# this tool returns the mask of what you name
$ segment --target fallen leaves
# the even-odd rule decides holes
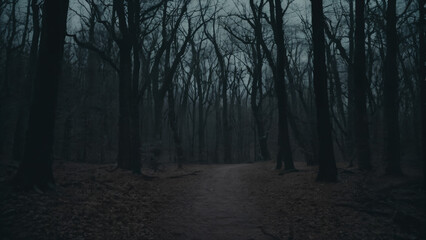
[[[184,213],[184,206],[192,206],[192,202],[204,197],[195,189],[203,189],[213,193],[218,190],[211,186],[197,187],[203,178],[215,176],[205,174],[217,166],[211,165],[187,166],[183,169],[170,168],[163,172],[143,172],[148,176],[152,176],[152,181],[146,181],[142,176],[118,169],[111,171],[115,165],[101,165],[61,162],[55,165],[55,177],[57,181],[57,191],[41,194],[34,191],[26,192],[17,191],[6,184],[0,186],[0,236],[4,239],[171,239],[184,237],[185,233],[177,232],[162,222],[164,216]],[[340,181],[334,184],[315,183],[316,168],[297,164],[299,171],[281,175],[272,169],[272,162],[263,162],[234,168],[241,173],[243,188],[249,195],[246,201],[255,202],[263,214],[261,228],[270,236],[279,239],[425,239],[425,205],[426,197],[419,187],[419,179],[407,177],[398,179],[391,179],[375,176],[354,170],[339,169]],[[5,171],[0,175],[1,180],[13,175],[13,171]]]
[[[155,216],[163,206],[169,204],[170,196],[163,192],[173,192],[167,184],[173,180],[164,181],[166,177],[153,181],[146,181],[140,176],[119,169],[112,172],[114,165],[98,165],[61,162],[55,165],[55,176],[57,183],[57,191],[45,193],[29,192],[20,192],[5,184],[1,185],[0,204],[0,235],[2,239],[123,239],[153,239],[154,235],[151,222],[155,221]],[[11,172],[8,177],[13,176]]]

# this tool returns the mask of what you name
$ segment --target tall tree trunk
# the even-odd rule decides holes
[[[389,0],[388,3],[386,17],[386,41],[387,45],[386,52],[384,72],[384,110],[385,132],[387,137],[385,139],[385,149],[386,173],[390,175],[402,175],[400,164],[400,142],[399,119],[398,115],[399,113],[398,88],[399,84],[398,75],[398,68],[396,58],[398,49],[396,23],[396,0]]]
[[[253,74],[253,79],[251,91],[251,105],[252,111],[254,116],[260,150],[260,155],[261,153],[262,160],[270,160],[271,158],[267,143],[267,136],[264,127],[264,123],[262,109],[262,100],[263,96],[262,91],[262,76],[263,58],[261,50],[261,45],[257,40],[254,48],[252,45],[253,59],[254,59]]]
[[[355,109],[354,86],[354,67],[353,63],[354,51],[354,31],[355,27],[354,14],[354,0],[348,0],[350,9],[349,15],[350,19],[349,26],[349,55],[347,69],[348,74],[347,75],[348,100],[347,115],[347,136],[346,140],[348,148],[347,150],[347,154],[349,157],[349,166],[353,166],[354,155],[355,153],[352,146],[356,145],[355,144],[354,135],[355,135],[354,130]]]
[[[24,147],[24,142],[27,122],[28,114],[29,110],[28,110],[31,98],[31,82],[33,79],[28,76],[28,74],[22,77],[22,71],[19,69],[29,67],[29,65],[25,65],[24,61],[24,57],[25,45],[27,38],[29,21],[30,17],[31,7],[32,0],[28,0],[24,27],[21,40],[21,44],[19,46],[19,51],[18,60],[16,63],[17,66],[24,66],[20,68],[15,68],[15,77],[16,86],[20,89],[17,91],[18,97],[18,115],[17,122],[15,128],[13,140],[13,146],[12,148],[13,158],[16,162],[21,160]]]
[[[132,43],[133,51],[133,59],[131,95],[131,111],[132,133],[132,141],[133,145],[132,154],[133,164],[132,170],[137,173],[140,173],[141,165],[141,153],[140,149],[141,145],[141,141],[140,130],[141,126],[139,108],[140,107],[139,94],[145,94],[143,92],[139,93],[139,85],[141,64],[140,55],[140,44],[139,40],[140,34],[140,28],[139,24],[140,20],[140,0],[130,0],[129,2],[130,6],[129,11],[129,24],[130,38]]]
[[[228,75],[224,57],[217,42],[215,32],[212,37],[209,33],[209,38],[212,43],[214,47],[215,52],[218,59],[220,71],[220,79],[222,87],[221,89],[222,101],[222,120],[223,142],[224,149],[223,162],[226,163],[232,163],[232,155],[231,142],[232,144],[231,136],[232,138],[231,132],[231,128],[229,124],[228,101]]]
[[[354,122],[355,123],[354,128],[356,147],[356,157],[359,169],[367,170],[371,169],[371,163],[369,139],[368,119],[366,103],[366,93],[367,83],[365,62],[366,64],[365,49],[365,20],[364,16],[365,8],[365,0],[360,0],[356,2],[356,18],[355,41],[354,71],[355,109],[356,110]]]
[[[284,162],[284,169],[287,170],[294,169],[293,157],[290,142],[288,120],[288,113],[287,109],[288,105],[288,100],[285,82],[285,67],[288,62],[286,62],[286,50],[284,42],[283,21],[283,11],[280,0],[275,0],[275,4],[272,0],[268,3],[276,5],[275,7],[271,7],[271,14],[275,14],[274,39],[277,46],[276,55],[276,63],[274,73],[274,79],[275,89],[278,105],[278,149],[276,169],[282,169],[282,162]]]
[[[200,70],[199,63],[200,65],[199,60],[198,54],[195,49],[195,46],[192,47],[192,52],[193,56],[196,56],[194,60],[195,67],[194,74],[196,82],[197,90],[199,99],[198,108],[198,143],[199,141],[198,149],[198,153],[200,160],[201,161],[205,161],[204,157],[206,157],[204,153],[205,145],[205,139],[204,118],[204,91],[202,85],[201,68]],[[194,118],[195,120],[195,115]]]
[[[100,127],[100,121],[98,116],[99,112],[93,110],[99,107],[97,100],[99,96],[96,96],[96,89],[97,85],[96,78],[97,78],[96,73],[96,57],[94,51],[88,51],[86,79],[87,85],[86,83],[87,89],[84,98],[84,104],[83,108],[85,120],[85,136],[83,161],[86,162],[100,162],[99,157],[99,150],[97,147],[99,143],[98,139],[96,135],[100,132],[95,130]],[[91,7],[91,14],[89,18],[89,42],[93,44],[95,41],[95,12],[93,4]]]
[[[420,42],[419,49],[419,77],[421,89],[421,105],[422,139],[422,148],[423,170],[424,181],[423,184],[423,188],[426,189],[426,58],[424,54],[426,50],[425,45],[425,31],[426,33],[425,24],[425,0],[418,0],[419,10],[419,24],[420,28],[419,33],[419,44]]]
[[[268,148],[267,139],[267,134],[265,130],[265,125],[262,107],[263,96],[262,75],[263,62],[264,58],[262,50],[262,44],[264,44],[262,33],[262,28],[261,19],[263,4],[263,0],[260,3],[261,6],[256,7],[253,0],[250,0],[250,5],[254,18],[254,24],[253,26],[255,34],[255,44],[251,46],[252,48],[252,56],[254,65],[252,70],[253,80],[251,92],[251,106],[255,121],[261,155],[263,160],[270,160],[271,156]],[[255,160],[257,157],[255,151]],[[273,68],[273,64],[271,64],[272,69]],[[270,54],[267,50],[263,50],[269,53]]]
[[[317,128],[319,139],[319,170],[317,178],[317,181],[337,181],[337,172],[334,154],[332,136],[332,129],[330,117],[329,103],[327,91],[327,77],[325,61],[324,19],[323,10],[323,1],[321,0],[311,1],[312,7],[313,41],[314,57],[314,86],[317,117]]]
[[[140,171],[140,159],[133,159],[137,154],[138,148],[135,149],[133,138],[134,131],[133,127],[132,104],[131,73],[132,73],[131,60],[131,48],[123,44],[120,48],[120,61],[119,84],[119,147],[117,160],[119,168],[136,171],[135,172]]]
[[[140,173],[141,169],[140,149],[139,108],[138,94],[139,88],[138,89],[140,61],[138,53],[138,47],[134,37],[138,32],[135,23],[135,19],[139,19],[136,11],[139,6],[138,0],[128,1],[128,14],[125,13],[125,9],[124,2],[119,0],[114,0],[113,4],[117,14],[119,27],[122,38],[117,41],[119,48],[120,63],[119,64],[119,146],[117,160],[119,168],[131,170],[135,173]],[[132,66],[132,48],[134,56]]]
[[[68,5],[68,0],[45,0],[43,8],[43,26],[41,34],[40,50],[38,58],[38,62],[35,79],[35,85],[33,102],[30,109],[29,124],[25,146],[25,150],[23,160],[20,165],[16,178],[19,183],[26,187],[36,186],[44,191],[54,184],[52,165],[53,160],[52,151],[54,136],[55,114],[56,110],[58,83],[60,79],[65,36]]]
[[[335,54],[332,54],[330,45],[326,44],[326,56],[329,63],[329,67],[330,75],[329,79],[330,85],[330,89],[331,107],[331,112],[332,118],[338,127],[339,132],[335,131],[335,142],[338,146],[340,150],[342,159],[346,159],[347,148],[346,143],[347,128],[346,124],[346,120],[343,103],[342,96],[341,82],[336,58]],[[333,105],[337,106],[336,107],[336,114],[335,114]]]
[[[318,165],[318,145],[319,145],[317,140],[318,138],[318,132],[316,128],[317,124],[317,119],[314,115],[316,114],[309,114],[309,112],[315,112],[315,108],[314,106],[315,102],[313,97],[314,93],[312,93],[311,89],[313,89],[313,67],[310,60],[313,57],[311,53],[308,56],[308,62],[309,66],[308,71],[308,94],[307,98],[308,103],[306,104],[305,105],[305,110],[307,114],[307,115],[311,117],[311,121],[309,123],[309,127],[308,131],[310,132],[313,137],[311,137],[309,141],[311,148],[312,154],[310,154],[310,158],[308,158],[307,163],[308,166],[311,166]],[[303,99],[303,96],[301,96],[300,99]]]

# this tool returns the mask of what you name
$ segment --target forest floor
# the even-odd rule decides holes
[[[35,191],[19,191],[6,182],[17,169],[11,163],[0,166],[0,239],[207,239],[260,239],[422,239],[426,239],[426,194],[420,190],[422,176],[393,178],[368,174],[339,166],[339,183],[315,183],[316,167],[308,167],[301,163],[295,164],[299,171],[280,174],[271,162],[225,165],[187,165],[180,171],[174,166],[167,166],[164,172],[144,172],[155,177],[149,180],[126,171],[115,169],[113,165],[100,165],[63,162],[56,162],[54,168],[57,190],[46,193]]]

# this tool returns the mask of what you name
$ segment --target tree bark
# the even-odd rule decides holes
[[[398,88],[399,84],[398,75],[398,68],[396,58],[398,49],[396,23],[396,0],[389,0],[388,3],[386,15],[386,40],[387,44],[385,61],[384,74],[384,117],[385,115],[384,123],[386,136],[385,141],[385,148],[386,174],[398,176],[403,174],[400,165],[400,142],[399,119],[398,115],[399,113]]]
[[[348,97],[348,102],[347,113],[348,115],[347,120],[347,124],[348,128],[346,142],[347,140],[347,146],[349,146],[348,153],[350,159],[349,162],[349,166],[353,166],[354,156],[355,153],[352,146],[356,145],[355,144],[355,135],[354,128],[355,130],[354,124],[355,125],[354,121],[355,117],[355,108],[354,85],[354,67],[353,63],[354,53],[354,31],[355,27],[354,14],[354,0],[349,0],[350,11],[349,14],[350,18],[349,29],[349,55],[347,69],[348,73],[347,77]]]
[[[217,41],[216,36],[214,31],[213,35],[207,34],[209,39],[213,45],[216,55],[218,59],[220,71],[220,76],[219,76],[222,86],[221,90],[222,100],[222,117],[223,145],[224,149],[223,162],[226,163],[232,163],[232,150],[231,145],[232,141],[231,138],[232,136],[230,132],[231,128],[229,124],[228,103],[228,74],[227,69],[225,64],[225,60]]]
[[[267,59],[273,72],[274,88],[277,99],[278,111],[278,150],[276,164],[276,169],[281,169],[283,160],[285,170],[295,169],[293,161],[292,152],[289,135],[288,116],[287,108],[288,104],[285,80],[285,67],[288,62],[286,62],[286,50],[284,42],[283,21],[283,11],[280,0],[269,0],[270,14],[270,23],[273,30],[274,40],[276,47],[276,58],[274,62],[271,52],[266,45],[263,39],[261,31],[258,30],[256,34],[256,38],[261,41],[262,47],[266,54]],[[251,2],[252,10],[255,3]]]
[[[192,62],[192,67],[196,69],[194,69],[194,74],[199,101],[198,106],[198,143],[199,141],[198,150],[198,154],[200,161],[205,161],[204,157],[206,157],[204,153],[205,149],[205,141],[204,118],[204,90],[202,84],[202,78],[201,73],[199,53],[196,48],[195,44],[192,40],[191,42]],[[195,122],[195,118],[194,116],[194,120]]]
[[[251,8],[254,18],[254,23],[252,26],[254,30],[255,36],[255,43],[251,45],[252,50],[253,66],[252,74],[253,80],[251,90],[251,98],[250,102],[255,121],[257,136],[259,144],[262,160],[270,160],[271,157],[267,142],[268,138],[265,129],[265,125],[263,113],[262,109],[263,93],[262,75],[263,61],[264,59],[262,49],[262,29],[261,20],[262,10],[262,6],[256,7],[255,8],[253,0],[251,0],[250,3]],[[260,5],[263,5],[263,1],[261,1]]]
[[[130,6],[127,18],[127,22],[123,1],[118,0],[114,0],[114,9],[116,10],[119,23],[119,27],[122,37],[122,38],[116,41],[119,47],[120,64],[119,62],[119,147],[117,159],[118,167],[124,169],[131,170],[136,173],[140,173],[141,169],[140,148],[139,116],[138,97],[134,95],[138,90],[138,86],[133,86],[135,81],[139,82],[138,79],[132,79],[132,63],[131,52],[135,44],[131,35],[136,30],[133,21],[135,16],[135,12],[131,10],[140,6],[133,1],[129,1]]]
[[[18,183],[26,187],[36,187],[45,190],[52,186],[54,182],[52,167],[53,158],[52,153],[54,134],[55,117],[58,87],[58,83],[60,79],[66,27],[68,4],[68,0],[45,0],[43,8],[43,17],[40,47],[38,62],[35,78],[34,98],[30,110],[29,121],[29,125],[26,139],[24,157],[16,176]]]
[[[419,77],[421,89],[421,105],[422,139],[422,148],[423,170],[423,174],[424,178],[423,184],[423,188],[426,189],[426,58],[424,54],[426,50],[425,45],[425,31],[426,33],[425,24],[425,0],[418,0],[419,10],[419,24],[420,28],[419,33],[419,57],[420,55],[419,62]]]
[[[96,54],[92,51],[88,51],[87,63],[86,76],[86,86],[87,88],[85,93],[84,100],[83,112],[85,120],[85,125],[84,150],[83,161],[88,162],[100,162],[100,151],[97,147],[101,139],[97,136],[100,134],[100,129],[101,116],[99,116],[99,110],[94,110],[99,108],[99,104],[97,100],[99,99],[96,89],[98,85],[96,73],[97,66],[96,61]],[[93,44],[95,41],[95,12],[94,7],[92,4],[89,20],[89,37],[88,41]]]
[[[277,169],[281,168],[280,163],[282,160],[284,163],[284,169],[287,170],[294,169],[293,157],[290,142],[288,120],[288,100],[286,87],[285,82],[285,65],[289,63],[285,61],[286,57],[285,55],[287,51],[284,44],[283,19],[282,14],[283,10],[281,6],[281,0],[275,0],[275,7],[276,27],[274,31],[274,38],[277,45],[277,50],[275,75],[274,79],[275,85],[275,90],[278,100],[278,112],[279,118],[278,122],[279,126],[278,125],[279,130],[278,139],[279,148],[277,158]]]
[[[355,114],[354,128],[356,147],[355,153],[359,168],[365,170],[370,170],[371,166],[369,136],[368,119],[366,101],[366,93],[367,83],[365,62],[366,64],[365,47],[365,20],[364,16],[365,8],[365,0],[360,0],[356,2],[356,17],[355,40],[354,72],[354,80]]]
[[[253,79],[251,91],[251,106],[255,121],[258,138],[260,150],[260,155],[261,153],[262,160],[270,160],[271,158],[267,143],[267,135],[264,128],[264,123],[262,109],[262,76],[263,56],[262,56],[260,43],[256,40],[255,49],[253,46],[253,58],[255,59],[255,63],[253,67]],[[259,97],[257,96],[259,92]]]
[[[119,84],[119,147],[117,160],[119,168],[130,170],[137,172],[140,172],[140,159],[134,159],[137,155],[138,147],[135,147],[133,142],[134,132],[132,120],[133,120],[132,113],[132,102],[131,95],[132,97],[131,82],[132,78],[131,75],[132,71],[131,62],[131,48],[123,44],[120,48],[120,61]]]
[[[319,139],[319,170],[317,178],[317,181],[323,181],[332,182],[337,180],[337,172],[334,154],[332,136],[332,129],[330,117],[329,103],[327,91],[327,77],[325,61],[325,51],[324,28],[323,0],[311,1],[312,11],[313,37],[314,61],[314,87],[317,117],[317,128]]]

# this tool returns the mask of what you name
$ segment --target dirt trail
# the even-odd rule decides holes
[[[399,178],[379,177],[356,170],[339,167],[339,182],[330,184],[315,182],[317,167],[307,167],[301,162],[294,163],[300,171],[282,175],[273,170],[274,161],[234,165],[185,165],[184,169],[176,170],[174,165],[150,182],[128,171],[118,169],[111,172],[115,165],[103,165],[61,162],[55,164],[54,169],[59,191],[42,194],[32,191],[18,191],[7,182],[0,184],[0,239],[114,239],[191,240],[200,239],[231,240],[303,239],[322,240],[426,239],[425,224],[425,209],[426,195],[421,189],[422,178],[409,176]],[[0,179],[9,179],[16,173],[0,168]]]
[[[193,199],[187,199],[181,202],[176,202],[173,210],[168,213],[166,218],[162,221],[163,227],[173,234],[174,239],[185,239],[192,240],[201,239],[205,240],[214,239],[221,239],[246,240],[251,239],[260,240],[274,239],[262,232],[260,220],[261,216],[261,212],[251,198],[247,184],[243,181],[242,176],[250,172],[252,167],[250,164],[240,164],[238,165],[226,165],[214,166],[201,174],[200,178],[195,179],[200,181],[193,184]]]

